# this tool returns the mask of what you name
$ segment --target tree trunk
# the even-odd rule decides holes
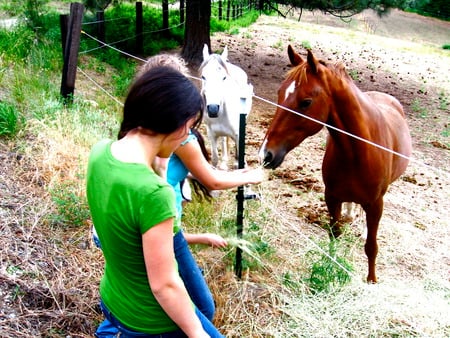
[[[185,60],[186,62],[195,67],[200,65],[202,61],[202,50],[205,43],[207,44],[210,50],[210,28],[211,6],[211,0],[186,0],[186,20],[185,27],[184,44],[182,50],[181,55]]]

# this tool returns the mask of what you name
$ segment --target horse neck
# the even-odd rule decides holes
[[[370,110],[367,100],[363,92],[351,81],[342,81],[342,85],[332,93],[332,101],[333,103],[330,107],[330,113],[327,122],[330,125],[340,130],[338,130],[328,127],[330,137],[338,144],[349,154],[357,152],[357,148],[366,147],[366,143],[358,141],[356,143],[353,137],[339,131],[341,130],[365,139],[371,140],[371,128],[372,123],[369,118],[368,113]]]

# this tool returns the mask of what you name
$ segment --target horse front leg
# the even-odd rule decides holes
[[[377,236],[379,225],[383,210],[383,199],[382,197],[369,205],[362,205],[363,208],[366,213],[367,231],[367,237],[365,245],[365,252],[367,256],[368,260],[368,271],[367,282],[372,283],[377,283],[376,270],[376,259],[378,252]]]
[[[342,202],[332,197],[325,191],[325,198],[330,217],[330,223],[328,231],[331,239],[334,239],[338,237],[342,234],[341,212],[342,206]]]
[[[226,136],[222,136],[221,138],[220,136],[221,142],[221,158],[219,166],[219,168],[223,170],[227,170],[228,168],[228,163],[229,159],[228,154],[228,139]]]
[[[218,161],[218,155],[217,140],[217,136],[212,134],[212,132],[210,133],[208,133],[211,144],[211,162],[214,167],[217,167]]]

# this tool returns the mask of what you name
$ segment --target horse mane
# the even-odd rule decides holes
[[[309,63],[305,61],[289,70],[286,74],[286,80],[297,81],[298,85],[307,80],[306,68]],[[326,67],[328,69],[335,75],[340,78],[346,78],[347,80],[351,78],[346,71],[345,66],[342,61],[338,61],[334,63],[327,63],[323,60],[319,60],[319,63]]]
[[[216,60],[219,64],[219,65],[223,67],[227,73],[228,75],[229,73],[227,63],[223,61],[223,60],[219,54],[210,54],[208,58],[202,62],[199,68],[200,72],[201,72],[204,67],[210,62],[213,60]]]

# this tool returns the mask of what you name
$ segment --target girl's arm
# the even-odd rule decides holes
[[[175,152],[177,156],[181,159],[191,174],[201,183],[210,190],[222,190],[248,184],[257,184],[263,181],[264,177],[264,172],[262,168],[250,169],[244,169],[229,171],[214,169],[205,158],[197,141],[194,140],[179,147]]]
[[[210,336],[204,331],[199,319],[195,313],[193,305],[182,281],[176,269],[173,242],[173,219],[169,219],[159,224],[154,226],[142,235],[143,247],[143,251],[148,278],[151,290],[157,300],[161,306],[168,315],[180,328],[188,337],[197,337],[201,338]]]
[[[183,233],[183,234],[188,244],[203,244],[208,245],[214,247],[223,248],[227,246],[228,244],[226,240],[221,236],[216,234],[208,233],[195,234],[191,234],[184,232]]]

